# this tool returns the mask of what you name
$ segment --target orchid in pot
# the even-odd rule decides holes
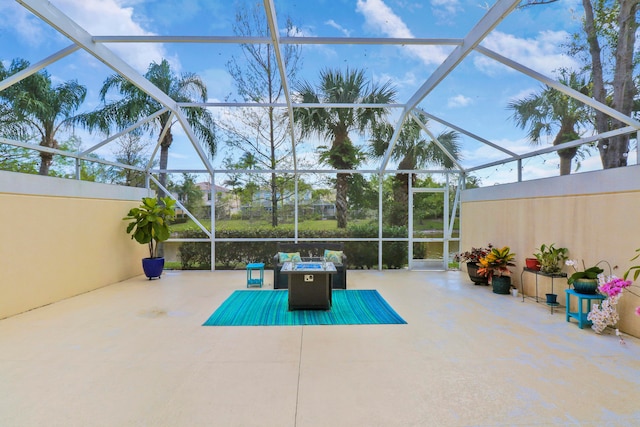
[[[621,345],[625,343],[619,330],[616,326],[620,318],[617,309],[617,305],[625,290],[634,295],[639,296],[630,289],[632,283],[630,280],[622,279],[615,276],[611,276],[601,280],[601,284],[598,287],[598,291],[607,297],[601,304],[594,304],[586,318],[592,322],[592,328],[596,333],[600,334],[609,326],[613,327],[617,336],[619,337]],[[635,312],[640,316],[640,307],[637,307]],[[627,276],[628,272],[624,275]]]
[[[595,294],[598,286],[598,277],[605,271],[598,265],[605,262],[609,267],[611,273],[611,266],[604,260],[600,261],[593,266],[587,268],[583,260],[582,262],[583,270],[579,270],[575,267],[578,265],[578,260],[565,260],[566,265],[571,267],[574,269],[574,273],[569,277],[567,281],[569,285],[573,285],[575,291],[579,293],[588,294]]]

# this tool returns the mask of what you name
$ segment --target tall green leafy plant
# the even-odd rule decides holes
[[[173,219],[175,215],[174,207],[176,202],[167,195],[158,201],[156,198],[148,197],[142,198],[142,204],[138,207],[131,209],[123,220],[127,221],[131,221],[127,228],[127,234],[133,234],[131,238],[136,240],[139,244],[148,244],[150,258],[157,258],[158,244],[167,240],[170,236],[169,220]]]

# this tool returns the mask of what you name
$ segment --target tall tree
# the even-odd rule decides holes
[[[100,92],[100,97],[104,105],[93,112],[79,116],[77,121],[90,130],[98,129],[108,134],[114,126],[119,129],[124,129],[162,109],[161,104],[121,75],[112,75],[106,79]],[[152,61],[144,77],[175,101],[180,102],[203,102],[207,100],[207,87],[200,77],[193,73],[186,73],[179,76],[172,70],[168,61],[164,58],[159,64]],[[216,126],[211,112],[202,107],[190,107],[184,109],[187,120],[195,134],[212,157],[216,152]],[[142,126],[142,130],[157,131],[162,138],[158,141],[161,146],[159,168],[163,171],[167,170],[169,149],[173,141],[172,127],[176,121],[169,122],[171,112],[165,112]],[[116,90],[122,97],[112,102],[106,98],[112,90]],[[166,187],[167,173],[162,171],[159,176],[159,182]],[[168,131],[162,134],[162,130],[166,127]],[[160,190],[159,197],[165,195]]]
[[[40,146],[56,149],[60,147],[56,138],[59,131],[67,127],[72,123],[73,115],[84,101],[86,94],[86,88],[74,80],[68,81],[54,87],[51,78],[46,69],[25,78],[0,92],[0,97],[10,106],[15,117],[21,118],[31,131],[37,134]],[[29,66],[29,62],[22,59],[14,59],[7,70],[0,61],[0,80],[25,69]],[[41,152],[39,174],[48,175],[53,158],[53,153]]]
[[[553,146],[579,139],[581,131],[584,125],[590,124],[590,109],[579,101],[555,89],[545,86],[541,91],[530,95],[523,99],[510,102],[507,108],[513,111],[512,117],[516,124],[523,129],[528,128],[528,137],[531,144],[536,145],[542,144],[544,135],[554,135]],[[589,83],[575,72],[563,72],[559,82],[586,95],[589,94]],[[560,175],[567,175],[571,173],[571,162],[578,152],[579,147],[572,147],[557,151],[560,161]]]
[[[7,138],[18,139],[26,139],[26,127],[21,117],[18,116],[16,111],[14,111],[9,102],[0,99],[0,136]],[[1,75],[0,74],[0,81],[6,78]],[[0,62],[0,70],[3,66]]]
[[[242,108],[233,119],[223,123],[230,136],[228,142],[234,148],[253,155],[257,163],[263,168],[274,170],[279,166],[290,162],[292,149],[290,134],[289,116],[283,111],[278,113],[275,107],[271,105],[265,108]],[[269,44],[241,44],[243,57],[233,57],[227,64],[227,68],[234,80],[238,93],[247,102],[274,103],[281,102],[284,90],[273,45]],[[270,37],[269,30],[265,19],[263,8],[256,4],[250,9],[243,8],[238,10],[233,28],[235,35],[243,37]],[[286,77],[290,82],[294,79],[300,67],[300,45],[287,44],[282,47],[282,56],[286,71]],[[273,228],[278,225],[278,200],[283,191],[278,187],[276,172],[270,174],[269,186],[271,195],[271,220]],[[290,19],[287,19],[284,31],[287,36],[292,36],[295,28]]]
[[[357,132],[362,135],[371,130],[388,115],[388,108],[355,106],[351,108],[325,108],[321,107],[299,108],[294,109],[294,118],[304,138],[316,134],[331,142],[331,147],[322,147],[321,159],[335,169],[342,170],[352,169],[358,165],[362,157],[359,149],[352,142],[349,136],[350,132]],[[304,103],[380,104],[388,104],[394,102],[396,91],[389,82],[379,85],[372,83],[367,80],[363,70],[349,70],[344,71],[325,69],[320,72],[320,82],[317,86],[305,81],[299,84],[296,89],[298,101]],[[336,182],[336,214],[338,228],[347,228],[347,200],[349,173],[337,173]]]
[[[149,163],[149,150],[150,142],[142,140],[140,135],[134,133],[130,133],[121,137],[117,141],[119,149],[114,153],[118,162],[127,165],[143,168]],[[115,174],[114,183],[118,183],[122,185],[138,187],[144,187],[145,183],[145,173],[131,169],[123,168]]]
[[[436,165],[445,168],[453,168],[454,162],[437,145],[433,139],[423,137],[421,126],[413,118],[408,117],[403,124],[391,157],[399,161],[398,170],[413,170],[422,168],[428,165]],[[393,189],[393,197],[394,201],[389,220],[391,225],[404,226],[408,225],[408,217],[409,175],[405,173],[398,173],[394,176]],[[387,150],[394,130],[390,124],[383,124],[375,129],[371,143],[370,152],[376,157],[382,157]],[[460,159],[459,134],[454,131],[445,131],[436,136],[437,141],[448,151],[454,159]],[[428,125],[428,119],[422,115],[418,115],[423,124]],[[416,174],[411,174],[412,185],[416,184]]]
[[[637,64],[637,59],[635,54],[636,34],[639,25],[638,18],[639,0],[582,0],[584,12],[583,33],[575,33],[568,53],[574,56],[585,53],[585,68],[591,75],[593,98],[603,104],[607,105],[624,114],[630,116],[634,110],[634,101],[637,91],[634,74]],[[604,169],[626,166],[630,134],[626,134],[598,140],[598,148]],[[595,127],[599,134],[624,127],[624,123],[610,117],[605,113],[595,111]],[[522,6],[551,3],[558,0],[523,0]]]
[[[171,185],[171,192],[175,191],[178,195],[178,199],[186,209],[194,215],[199,215],[204,203],[204,192],[197,186],[195,181],[196,177],[193,174],[183,173],[181,183]]]
[[[638,27],[638,14],[639,0],[582,0],[585,13],[584,28],[590,57],[594,99],[615,109],[626,115],[631,115],[637,90],[634,81],[634,70],[636,63],[634,59],[636,35]],[[604,169],[626,166],[629,147],[629,134],[599,140],[598,146]],[[624,127],[623,123],[608,116],[600,111],[596,111],[596,130],[600,133]],[[603,43],[612,60],[612,69],[607,70],[605,64],[610,62],[603,59]],[[611,82],[608,88],[606,84],[607,80]]]

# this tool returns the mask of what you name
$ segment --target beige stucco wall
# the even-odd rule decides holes
[[[512,281],[519,288],[523,279],[525,295],[535,295],[535,276],[529,273],[521,274],[525,258],[530,256],[544,243],[568,248],[572,259],[584,260],[588,267],[601,260],[606,260],[612,265],[614,274],[621,277],[632,264],[630,260],[640,246],[640,223],[637,218],[640,211],[640,166],[632,166],[624,168],[586,173],[463,191],[461,212],[461,246],[463,250],[492,243],[497,246],[508,246],[517,254],[516,265],[513,269]],[[626,292],[618,307],[621,318],[619,325],[623,332],[640,338],[640,317],[634,314],[634,308],[640,305],[640,299]],[[566,279],[555,279],[553,284],[560,303],[565,306]],[[544,301],[545,293],[550,292],[551,282],[549,278],[538,276],[538,294]],[[634,286],[634,291],[640,295],[640,286]],[[565,267],[565,272],[571,273],[570,267]],[[562,307],[559,315],[564,315]],[[609,269],[604,264],[605,272]]]
[[[146,247],[138,244],[126,234],[126,223],[122,219],[130,208],[139,204],[139,199],[147,195],[146,190],[0,171],[0,222],[2,229],[0,248],[0,319],[48,304],[141,274],[141,258],[145,256]]]

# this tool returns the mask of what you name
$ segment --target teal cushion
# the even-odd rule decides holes
[[[280,252],[278,253],[279,257],[279,263],[290,262],[298,261],[299,263],[301,260],[300,254],[299,252],[289,253]]]
[[[342,263],[343,251],[329,250],[327,248],[324,252],[324,256],[327,261],[330,262],[341,264]]]

